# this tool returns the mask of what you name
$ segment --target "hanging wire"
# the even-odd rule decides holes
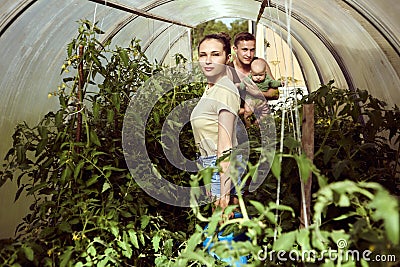
[[[288,87],[287,70],[287,63],[286,54],[284,51],[284,44],[283,40],[284,40],[282,32],[282,27],[280,27],[278,32],[279,34],[280,40],[280,44],[282,57],[282,61],[284,69],[285,75],[285,86],[283,92],[283,99],[284,105],[285,103],[284,109],[288,109],[287,103],[288,105],[288,99],[290,96],[290,91]],[[286,110],[285,111],[283,115],[287,116],[289,128],[288,127],[289,131],[293,132],[294,138],[295,139],[296,139],[295,128],[295,124],[293,112],[290,108],[290,112],[286,112]],[[278,55],[278,51],[275,30],[272,35],[274,46],[275,51],[275,55]],[[278,5],[275,5],[275,10],[277,21],[281,21],[280,14],[280,12],[278,8]],[[280,77],[282,77],[281,69],[278,66],[278,72]],[[272,18],[272,12],[270,7],[269,12],[270,18]],[[270,5],[269,0],[268,1],[268,6]],[[272,24],[271,25],[271,29],[273,29]]]
[[[287,36],[286,41],[290,51],[290,61],[293,62],[291,55],[292,56],[293,55],[292,44],[291,33],[290,35],[291,29],[290,21],[292,10],[287,8],[287,2],[285,2],[286,25],[287,32]],[[289,112],[291,122],[289,126],[289,127],[292,126],[293,139],[298,140],[298,138],[296,126],[297,125],[296,116],[296,115],[292,113],[296,113],[293,109],[291,105],[290,108],[290,114]],[[294,88],[293,88],[289,85],[288,74],[288,70],[286,66],[286,60],[284,60],[285,64],[285,81],[287,94],[293,96]],[[294,70],[293,63],[292,66],[292,70]],[[297,106],[297,102],[295,104],[296,108]],[[294,74],[292,74],[292,77],[294,77]],[[283,50],[283,45],[282,47],[282,52]],[[293,100],[297,101],[297,99]]]
[[[281,131],[280,136],[279,159],[279,165],[282,165],[283,143],[283,141],[285,130],[285,126],[284,128],[285,123],[286,113],[286,108],[282,108],[282,112]],[[276,201],[276,205],[278,208],[280,204],[281,182],[281,177],[277,177],[277,182]],[[278,209],[276,209],[275,214],[275,221],[276,223],[274,231],[274,240],[275,242],[277,238],[278,228],[279,222],[278,224],[279,214]],[[276,43],[277,43],[275,36],[275,30],[272,35],[275,51],[275,55],[277,55],[277,47]],[[270,1],[268,0],[268,5],[269,15],[272,20],[272,12],[270,6]],[[284,96],[285,102],[284,100],[285,103],[287,98],[286,91],[287,90],[284,90]],[[277,13],[277,17],[279,21],[279,13]],[[269,28],[273,29],[272,24],[271,22],[271,27]],[[282,39],[282,37],[281,32],[280,30],[280,35]],[[277,65],[273,66],[276,68]]]
[[[293,136],[296,141],[301,142],[300,122],[297,101],[297,93],[294,84],[291,89],[287,77],[294,77],[294,65],[293,50],[291,38],[291,24],[292,0],[285,0],[285,8],[287,31],[287,43],[290,53],[289,59],[286,59],[283,47],[283,38],[281,28],[279,31],[285,75],[285,89],[283,95],[284,102],[285,104],[282,109],[281,130],[279,153],[279,164],[282,165],[283,145],[285,130],[286,117],[288,117],[289,125],[289,130],[291,124],[292,126]],[[281,177],[277,177],[277,190],[276,205],[280,206],[281,182]],[[305,192],[303,183],[301,183],[301,188],[302,208],[305,215],[306,213]],[[277,238],[279,213],[278,208],[275,213],[275,219],[276,223],[274,231],[274,242]],[[293,106],[286,104],[291,92],[293,93]],[[276,56],[278,53],[277,42],[274,34],[272,34]],[[275,4],[276,16],[277,20],[280,21],[278,6]],[[269,14],[272,20],[272,13],[269,0],[268,0]],[[304,224],[307,229],[309,223],[307,218],[305,218]],[[300,156],[301,153],[301,148],[299,146],[297,152]],[[289,60],[291,68],[288,68],[286,61]],[[289,75],[289,69],[292,71],[291,75]],[[280,76],[281,76],[280,68],[278,68]]]
[[[97,2],[95,5],[93,19],[93,24],[94,24],[96,20],[97,8]]]
[[[168,30],[168,43],[169,55],[170,59],[169,57],[169,63],[171,69],[172,65],[171,55],[172,57],[171,52],[171,30]]]
[[[104,17],[103,17],[100,25],[100,29],[104,28],[103,27]],[[105,0],[105,6],[107,6],[107,0]],[[97,4],[96,5],[97,7]]]
[[[96,3],[95,5],[93,17],[92,30],[93,31],[94,31],[95,23],[96,23],[97,11],[98,4]],[[99,28],[100,27],[101,30],[103,28],[104,16],[101,21]],[[107,0],[105,0],[105,1],[104,5],[107,6]]]
[[[149,39],[152,39],[152,35],[156,34],[155,33],[154,30],[154,20],[147,19],[147,29],[149,37]],[[153,49],[155,49],[150,47],[152,45],[149,45],[149,55],[148,55],[150,60],[150,58],[154,59],[153,56],[154,58]]]
[[[282,32],[280,29],[279,33],[281,46],[281,53],[282,53],[285,77],[284,99],[284,103],[288,104],[287,100],[290,98],[290,94],[291,92],[288,81],[288,77],[287,73],[288,73],[286,54],[284,51],[284,40]],[[296,139],[295,121],[293,113],[293,111],[290,107],[290,105],[287,106],[285,105],[285,109],[289,108],[291,112],[285,112],[285,117],[286,115],[289,122],[288,125],[289,132],[290,131],[290,129],[293,134],[294,139]],[[277,4],[275,7],[276,15],[279,22],[280,20],[280,14]],[[275,39],[275,34],[274,36],[275,50],[277,51],[276,43],[277,43]],[[280,76],[282,77],[281,71],[278,67]],[[290,35],[290,28],[287,34]],[[287,10],[284,11],[287,13]]]
[[[295,86],[293,84],[294,98],[294,110],[295,114],[296,124],[297,142],[301,143],[300,119],[299,110],[297,100],[297,94]],[[305,228],[308,228],[309,224],[307,216],[307,208],[306,201],[304,184],[301,179],[302,179],[300,174],[299,176],[300,176],[302,207],[304,216],[304,224]],[[293,50],[291,39],[290,28],[291,8],[287,9],[287,13],[288,37],[287,41],[289,46],[291,58],[292,70],[292,77],[294,77]],[[298,149],[298,155],[301,155],[302,151],[300,146]],[[285,0],[285,10],[287,6],[287,0]],[[290,0],[290,8],[292,5],[292,0]]]
[[[290,126],[292,125],[292,131],[293,133],[295,131],[294,126],[293,111],[287,112],[286,111],[287,107],[286,104],[288,103],[287,101],[290,95],[290,91],[288,87],[287,75],[285,75],[285,84],[283,92],[283,101],[285,105],[284,107],[285,111],[282,115],[286,117],[287,115],[287,120],[289,121],[288,126],[289,124],[289,131],[291,130]],[[284,72],[287,73],[287,69],[286,58],[283,47],[284,47],[284,43],[283,40],[284,40],[282,32],[282,27],[280,27],[279,30],[280,44],[282,57],[282,61],[284,68]],[[278,53],[277,43],[276,37],[275,30],[272,35],[275,50],[275,54],[277,57]],[[281,21],[280,16],[280,12],[277,5],[275,5],[275,10],[277,21]],[[281,69],[282,68],[278,67],[278,72],[280,77],[282,77]],[[272,12],[269,8],[270,16],[272,19]],[[282,144],[283,142],[283,138],[281,142]]]

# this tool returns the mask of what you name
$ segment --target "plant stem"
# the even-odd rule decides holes
[[[77,99],[78,97],[77,110],[79,111],[81,110],[82,102],[82,90],[84,85],[83,58],[84,49],[83,45],[79,45],[79,54],[80,62],[78,66],[78,70],[79,78],[78,82]],[[81,112],[78,112],[77,117],[76,139],[77,144],[78,142],[79,144],[81,135],[82,127],[82,116]],[[76,146],[76,152],[78,153],[80,152],[80,148]]]

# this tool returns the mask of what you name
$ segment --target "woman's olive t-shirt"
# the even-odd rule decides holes
[[[238,112],[240,108],[240,96],[237,88],[231,80],[227,76],[223,76],[213,87],[206,88],[202,96],[192,112],[190,118],[195,141],[201,155],[204,156],[211,156],[217,154],[218,135],[218,118],[219,114],[222,110],[226,110],[235,115],[235,121],[232,122],[234,126],[234,130],[232,138],[232,145],[237,146],[236,128],[238,116]]]

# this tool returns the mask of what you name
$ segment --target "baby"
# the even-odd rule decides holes
[[[239,89],[242,90],[246,90],[246,83],[250,83],[250,79],[256,84],[260,91],[265,92],[272,88],[275,89],[281,86],[281,81],[275,80],[267,74],[266,70],[267,66],[267,62],[262,58],[258,58],[251,62],[251,68],[250,75],[244,78],[241,84],[240,82]],[[251,124],[249,119],[253,112],[252,106],[253,107],[257,106],[263,102],[263,100],[254,97],[248,94],[246,94],[244,106],[244,119],[246,127],[249,127]],[[279,91],[275,90],[277,95],[275,96],[278,97],[279,95]]]

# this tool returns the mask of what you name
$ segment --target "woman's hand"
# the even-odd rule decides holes
[[[226,196],[223,196],[215,201],[215,206],[218,207],[218,206],[221,207],[222,210],[226,210],[225,209],[229,204],[230,200],[230,196],[228,195],[224,195]]]
[[[226,195],[216,200],[214,204],[215,204],[215,208],[220,207],[222,210],[222,216],[221,214],[222,219],[219,223],[222,225],[226,220],[234,217],[234,213],[232,212],[229,214],[225,214],[224,212],[225,208],[229,205],[230,201],[230,195]]]

